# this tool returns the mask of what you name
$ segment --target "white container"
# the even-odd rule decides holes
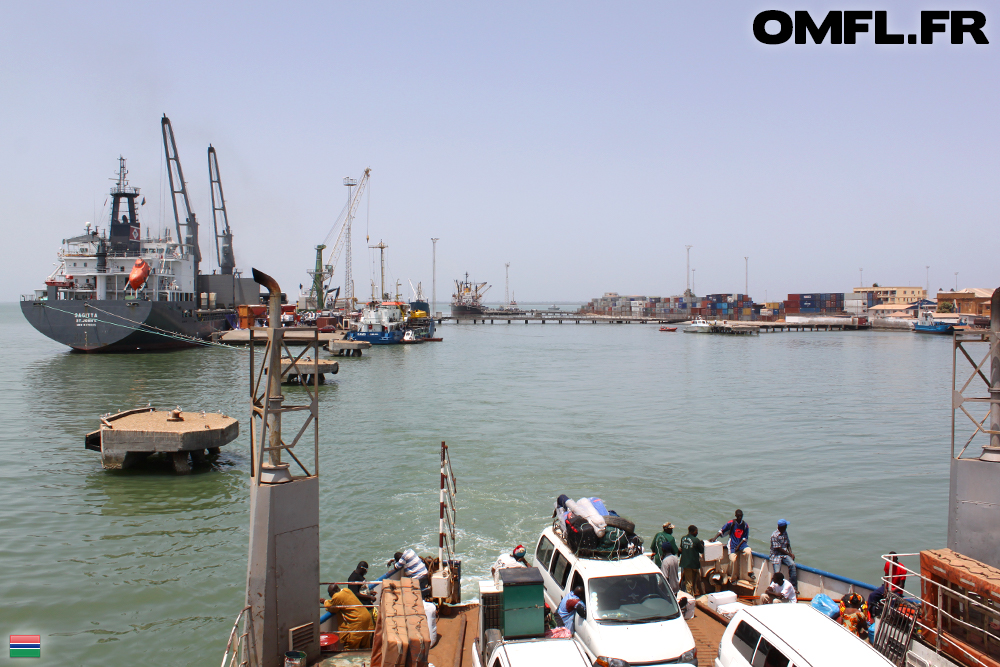
[[[742,609],[748,608],[749,606],[743,603],[737,601],[719,606],[715,611],[721,616],[725,618],[727,621],[732,619],[735,614]]]
[[[213,311],[216,307],[217,293],[211,291],[208,295],[208,308]]]
[[[431,596],[435,598],[451,598],[451,586],[450,571],[446,570],[438,570],[431,577]]]
[[[704,542],[704,551],[703,560],[707,562],[716,561],[721,559],[723,555],[723,544],[721,543],[712,541],[712,542]]]
[[[708,593],[703,601],[708,607],[714,611],[718,611],[718,607],[736,602],[738,598],[736,593],[731,591],[721,591],[721,592]]]

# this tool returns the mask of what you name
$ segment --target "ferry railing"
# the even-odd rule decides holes
[[[950,587],[923,575],[920,570],[915,570],[896,560],[893,564],[905,571],[906,581],[918,580],[921,590],[916,593],[892,581],[892,570],[882,578],[887,598],[894,597],[913,605],[914,625],[922,635],[933,635],[934,641],[932,647],[936,654],[955,655],[943,650],[947,645],[952,651],[960,653],[965,664],[983,667],[995,667],[996,662],[988,658],[984,660],[943,630],[946,621],[983,636],[984,648],[1000,647],[1000,630],[992,633],[990,618],[996,624],[1000,624],[1000,611],[997,607],[984,604],[982,600]],[[973,609],[984,619],[983,625],[975,625],[949,611],[946,602],[950,600],[957,600],[966,617],[970,617]],[[882,559],[890,563],[892,558],[910,557],[920,557],[920,552],[883,555]],[[883,621],[891,612],[888,603],[879,618],[879,626],[883,626]],[[878,626],[875,638],[876,647],[884,631]],[[905,664],[907,646],[903,648],[902,661],[896,665]],[[925,589],[931,591],[932,601],[927,599]],[[894,587],[900,590],[899,595],[892,592]],[[933,617],[933,626],[928,621],[928,617]],[[931,644],[925,639],[925,644]]]
[[[242,609],[237,618],[230,633],[221,667],[256,667],[255,657],[256,651],[251,649],[250,644],[253,640],[253,632],[251,607],[247,606]]]

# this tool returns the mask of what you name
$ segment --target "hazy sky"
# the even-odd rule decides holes
[[[161,114],[170,116],[201,229],[202,253],[213,258],[206,147],[217,147],[239,268],[257,267],[275,276],[287,292],[296,293],[347,196],[341,179],[372,167],[371,191],[354,226],[354,276],[357,294],[366,296],[374,273],[364,234],[387,243],[388,281],[421,281],[431,291],[431,236],[438,237],[438,304],[449,299],[453,279],[464,273],[493,284],[489,300],[503,299],[504,262],[511,262],[511,287],[519,301],[585,300],[606,292],[677,295],[685,286],[684,245],[690,244],[697,293],[744,291],[744,256],[749,256],[749,292],[759,301],[807,291],[850,291],[863,267],[865,283],[924,285],[927,264],[933,289],[958,285],[993,288],[1000,282],[996,234],[1000,205],[998,56],[1000,4],[971,0],[960,7],[985,12],[990,45],[953,45],[941,34],[934,45],[875,46],[872,33],[860,34],[857,45],[760,45],[752,35],[753,18],[762,9],[811,9],[818,19],[831,9],[888,9],[891,32],[917,32],[920,9],[950,8],[952,3],[879,2],[827,3],[779,0],[771,3],[580,2],[428,3],[78,3],[4,2],[0,33],[0,219],[8,245],[0,270],[3,301],[42,286],[62,238],[82,232],[85,221],[108,225],[101,212],[120,154],[128,158],[131,182],[148,197],[140,220],[155,229],[173,218],[162,196]]]

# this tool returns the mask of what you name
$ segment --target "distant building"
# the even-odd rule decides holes
[[[888,304],[890,305],[915,303],[920,300],[927,298],[927,292],[925,288],[912,286],[874,286],[870,287],[857,287],[853,289],[853,294],[869,294],[874,305]]]
[[[938,292],[937,299],[939,309],[943,303],[951,303],[955,313],[968,314],[984,317],[991,317],[991,306],[992,290],[981,288],[968,288],[958,291],[946,291]]]

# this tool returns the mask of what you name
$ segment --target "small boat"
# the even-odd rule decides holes
[[[428,339],[421,337],[416,336],[415,330],[409,329],[404,332],[402,340],[400,342],[404,344],[412,344],[421,343]]]
[[[675,332],[677,329],[677,327],[671,327],[661,326],[659,329],[660,332]]]
[[[429,337],[424,339],[425,341],[432,342],[442,342],[444,338],[440,337]]]
[[[914,324],[913,330],[917,333],[944,334],[951,334],[954,330],[954,325],[950,323],[939,323],[934,320],[933,312],[929,311],[922,311],[919,321]]]
[[[704,317],[699,315],[691,323],[684,331],[686,333],[711,333],[712,330],[711,325]]]

